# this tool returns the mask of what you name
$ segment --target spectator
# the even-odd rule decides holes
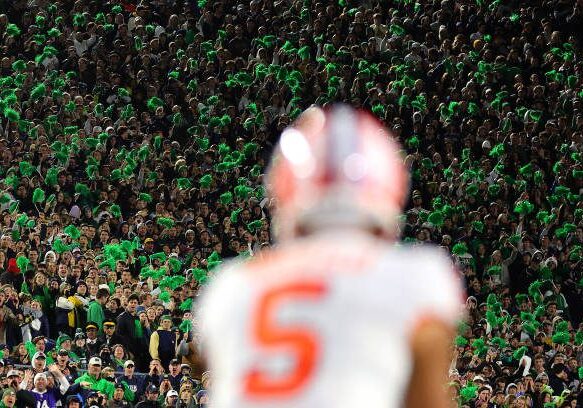
[[[139,296],[133,294],[128,297],[126,310],[117,317],[117,332],[123,339],[123,344],[126,350],[142,350],[145,343],[145,340],[143,332],[143,327],[136,313],[136,309],[139,301]],[[135,353],[134,356],[138,369],[142,369],[146,363],[144,357],[139,353]]]
[[[178,336],[172,329],[172,320],[171,316],[167,315],[161,317],[161,323],[159,329],[153,332],[150,338],[150,354],[153,359],[157,359],[161,361],[164,368],[168,367],[171,360],[175,357],[178,344]]]
[[[3,390],[2,397],[2,402],[0,405],[4,408],[11,408],[15,407],[16,401],[16,393],[14,389],[12,388],[6,388]]]
[[[166,395],[165,400],[163,406],[165,408],[176,408],[176,407],[178,400],[178,392],[174,390],[170,390]]]
[[[140,342],[120,332],[119,320],[115,332],[139,344],[138,349],[123,342],[126,351],[147,350],[138,371],[147,370],[150,335],[163,315],[177,317],[211,277],[221,257],[247,255],[270,244],[270,201],[262,194],[262,173],[278,133],[306,106],[341,101],[370,109],[390,127],[405,147],[404,156],[412,174],[411,200],[403,227],[403,240],[412,245],[436,244],[453,253],[469,293],[478,301],[460,331],[458,360],[459,388],[473,405],[479,391],[465,374],[480,367],[487,353],[472,345],[478,339],[497,353],[488,357],[510,373],[495,372],[488,381],[495,399],[500,376],[510,382],[519,362],[511,355],[525,345],[527,357],[543,356],[535,374],[552,373],[551,349],[564,345],[551,320],[561,309],[568,322],[568,357],[580,357],[583,314],[581,247],[583,240],[581,193],[582,100],[580,23],[583,11],[581,1],[539,0],[533,1],[343,2],[260,2],[180,2],[98,2],[4,2],[0,12],[0,160],[3,170],[0,180],[0,342],[15,350],[10,359],[29,365],[34,354],[21,350],[30,339],[43,334],[52,346],[62,330],[72,337],[74,328],[97,327],[87,343],[76,335],[71,350],[80,357],[80,368],[101,351],[99,323],[86,318],[88,301],[107,285],[111,295],[103,314],[116,322],[131,293],[138,292],[138,306],[154,317],[140,317],[143,338]],[[199,379],[204,371],[197,340],[197,328],[194,324],[176,357],[190,364],[192,377]],[[67,313],[56,307],[62,282],[70,284],[74,308]],[[565,368],[569,379],[580,376],[581,358],[576,365]]]
[[[136,408],[161,408],[162,404],[158,401],[159,393],[158,388],[154,385],[149,385],[146,389],[145,393],[146,399],[136,405]]]
[[[140,376],[135,376],[135,363],[131,360],[126,360],[124,364],[123,375],[117,378],[117,383],[125,382],[130,391],[134,393],[135,397],[134,401],[138,401],[144,393],[146,386],[145,378]]]
[[[101,349],[102,345],[103,345],[101,341],[98,337],[98,325],[92,321],[88,321],[86,327],[87,338],[85,340],[87,352],[90,355],[97,355]]]
[[[105,315],[103,307],[107,302],[109,297],[109,290],[102,288],[97,291],[96,299],[90,301],[87,314],[87,320],[93,322],[97,325],[99,334],[103,334],[103,323],[105,319]]]
[[[116,384],[112,399],[107,402],[107,408],[124,408],[131,407],[130,403],[124,399],[124,387],[121,383]]]
[[[61,386],[57,386],[53,381],[50,386],[47,378],[47,374],[43,373],[37,373],[34,377],[34,386],[32,391],[37,403],[37,407],[41,407],[56,408],[58,402],[62,396],[62,390],[68,390],[69,385],[66,379],[55,366],[51,366],[49,369],[50,374],[56,376]]]
[[[108,319],[106,318],[103,322],[103,330],[102,343],[108,345],[111,349],[115,345],[123,343],[123,339],[116,331],[116,321],[113,319]]]
[[[101,373],[102,369],[102,362],[100,358],[96,357],[92,357],[88,363],[88,372],[76,379],[73,386],[71,386],[71,393],[81,395],[83,400],[87,400],[92,391],[103,393],[108,398],[112,398],[114,391],[114,385],[106,379],[102,377]]]

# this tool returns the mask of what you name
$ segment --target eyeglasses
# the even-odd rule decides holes
[[[136,367],[132,364],[130,364],[125,367],[127,368],[132,368]]]
[[[93,367],[101,367],[101,365],[99,364],[92,364]]]

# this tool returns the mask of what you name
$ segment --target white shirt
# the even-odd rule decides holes
[[[421,320],[429,316],[453,325],[460,315],[463,300],[461,286],[448,259],[436,249],[391,247],[367,235],[335,233],[302,240],[258,256],[244,264],[234,265],[217,274],[203,298],[201,311],[203,342],[213,377],[213,408],[277,407],[282,408],[333,407],[338,408],[360,406],[369,408],[401,406],[411,370],[411,357],[408,343],[410,334]]]

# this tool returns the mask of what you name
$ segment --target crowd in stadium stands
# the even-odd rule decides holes
[[[450,252],[467,286],[467,322],[460,324],[448,380],[452,395],[462,407],[583,407],[583,205],[582,0],[338,0],[220,1],[156,0],[3,0],[0,4],[0,106],[0,379],[3,389],[0,407],[205,407],[210,377],[201,359],[197,333],[196,295],[226,258],[254,256],[271,243],[268,200],[261,179],[276,137],[306,106],[341,101],[369,109],[389,126],[406,151],[405,159],[412,172],[411,200],[403,219],[402,237],[410,245],[434,243]]]

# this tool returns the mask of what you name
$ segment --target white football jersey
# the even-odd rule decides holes
[[[213,378],[211,397],[214,408],[276,407],[280,408],[347,407],[387,408],[401,406],[411,373],[410,334],[423,319],[436,318],[453,325],[459,317],[463,302],[461,285],[448,258],[436,248],[402,248],[389,246],[365,234],[318,234],[264,253],[244,264],[227,267],[214,279],[204,296],[201,305],[203,344]]]

